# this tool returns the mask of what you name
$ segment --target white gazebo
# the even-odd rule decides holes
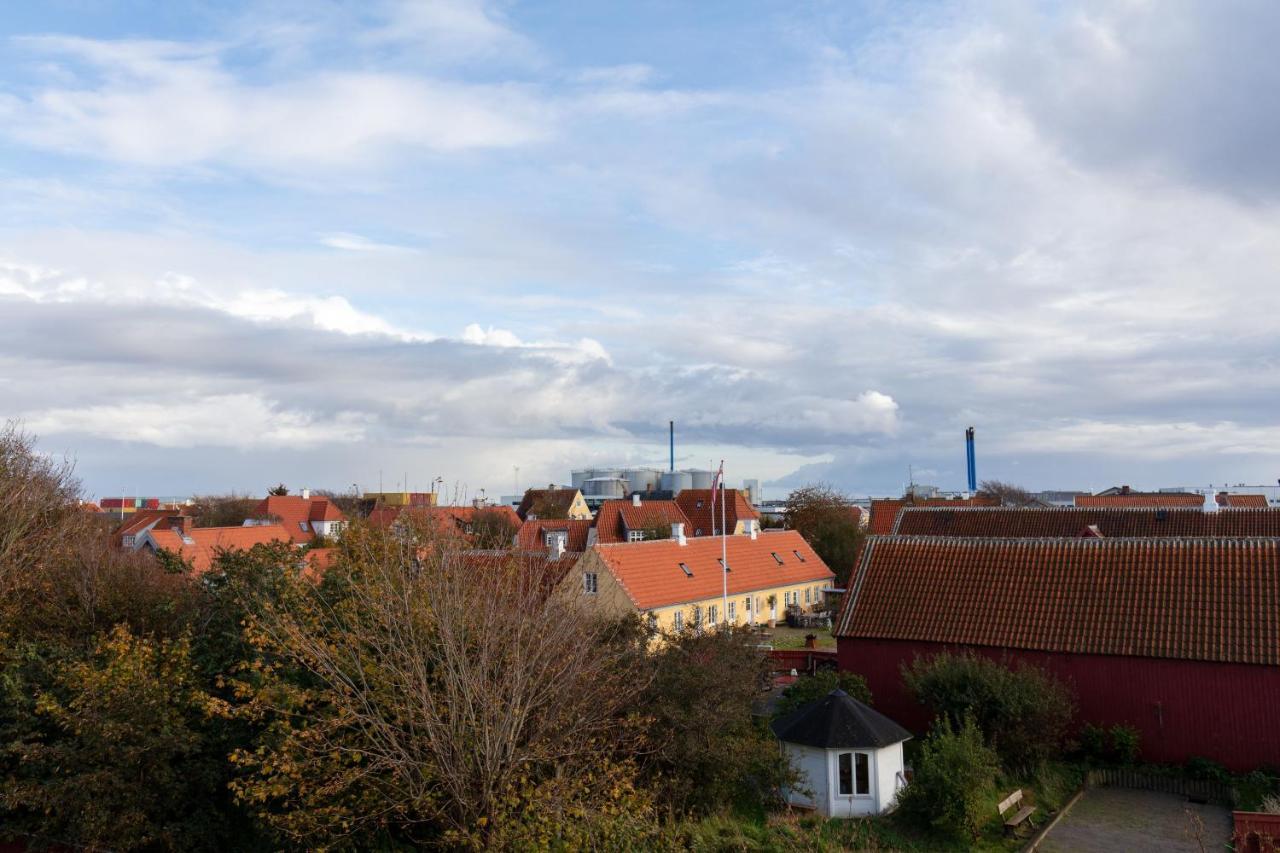
[[[895,802],[898,791],[905,786],[902,743],[912,736],[895,722],[838,689],[774,722],[770,726],[781,742],[783,753],[802,777],[802,787],[809,789],[785,791],[789,804],[815,810],[825,816],[841,818],[879,814],[889,810]]]

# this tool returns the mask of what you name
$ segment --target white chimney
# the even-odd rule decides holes
[[[1206,512],[1216,512],[1219,508],[1217,501],[1217,492],[1212,488],[1204,490],[1204,499],[1203,510]]]
[[[301,495],[302,499],[306,500],[310,500],[310,490],[306,488],[301,490]]]
[[[748,519],[743,522],[747,532],[752,540],[756,540],[758,532],[758,522],[753,519]]]
[[[679,545],[684,546],[687,544],[684,528],[684,523],[680,522],[673,522],[671,525],[671,538],[679,543]]]
[[[641,495],[637,492],[632,493],[632,505],[636,507],[641,506]]]
[[[552,559],[558,559],[562,557],[566,551],[567,539],[567,533],[554,533],[550,536],[549,549],[549,557]]]

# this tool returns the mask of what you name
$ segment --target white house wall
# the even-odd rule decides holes
[[[799,791],[787,789],[788,802],[794,805],[809,808],[814,808],[825,816],[830,816],[830,803],[829,799],[830,783],[825,750],[793,744],[784,744],[783,751],[791,765],[801,776],[801,784],[811,792],[807,795]]]
[[[900,787],[899,775],[904,767],[903,746],[901,742],[878,750],[875,756],[875,769],[877,800],[877,811],[882,813],[892,807]]]

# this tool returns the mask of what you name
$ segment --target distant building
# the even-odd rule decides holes
[[[1126,486],[1113,487],[1093,495],[1077,495],[1074,502],[1077,507],[1181,507],[1202,506],[1205,498],[1198,493],[1173,491],[1147,492],[1137,492]]]
[[[438,497],[436,492],[380,492],[363,492],[363,500],[372,501],[379,505],[392,506],[438,506]]]
[[[219,527],[201,528],[189,526],[191,519],[184,517],[174,517],[172,525],[162,529],[152,527],[139,534],[137,547],[154,553],[162,550],[172,553],[191,565],[193,572],[198,575],[208,571],[221,551],[248,550],[258,544],[290,543],[290,533],[280,524],[232,527]]]
[[[1039,508],[985,507],[906,507],[899,511],[892,535],[904,536],[1011,538],[1159,538],[1280,537],[1280,508],[1226,508],[1208,513],[1198,507],[1061,507]]]
[[[900,509],[911,506],[932,506],[956,508],[970,506],[997,506],[1000,502],[994,498],[974,496],[967,498],[933,498],[871,499],[870,504],[868,531],[874,535],[883,535],[891,533]]]
[[[691,528],[690,522],[675,500],[646,501],[639,493],[634,493],[629,500],[612,500],[603,502],[597,511],[595,521],[596,541],[603,544],[632,541],[642,541],[648,538],[656,538],[651,534],[656,530],[667,529],[661,538],[669,538],[672,524],[681,524],[687,532]]]
[[[692,488],[681,491],[676,497],[675,502],[690,522],[692,537],[713,536],[726,532],[730,535],[750,534],[753,529],[759,529],[760,513],[753,507],[740,490],[734,489],[717,490]]]

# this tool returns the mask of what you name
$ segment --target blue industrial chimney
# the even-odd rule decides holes
[[[974,441],[975,433],[975,427],[969,426],[965,432],[966,447],[968,490],[971,494],[976,493],[977,489],[975,449]]]
[[[672,419],[669,423],[669,442],[670,452],[669,461],[670,471],[674,473],[674,422]]]

